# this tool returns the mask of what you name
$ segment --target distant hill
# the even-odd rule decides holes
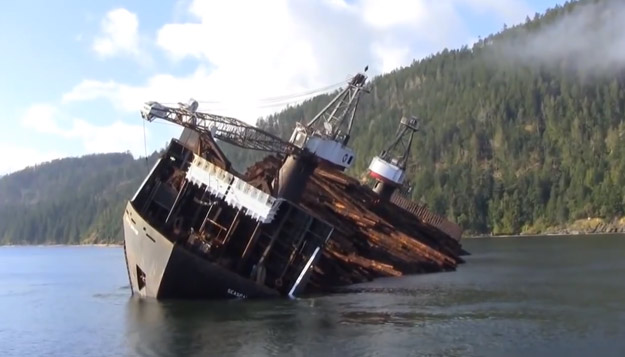
[[[116,153],[114,154],[102,154],[56,160],[20,171],[0,178],[0,242],[7,244],[58,244],[99,243],[118,243],[122,242],[121,225],[121,214],[124,204],[132,195],[148,172],[145,159],[136,160],[128,153]]]
[[[414,184],[412,198],[426,203],[435,211],[449,217],[471,233],[495,233],[544,232],[547,228],[597,216],[607,221],[617,220],[625,214],[625,38],[620,24],[625,16],[625,3],[617,0],[583,0],[559,6],[520,25],[480,40],[471,47],[444,51],[370,81],[371,93],[363,97],[350,144],[358,154],[352,174],[359,176],[364,172],[372,156],[377,154],[393,136],[401,115],[416,115],[422,119],[421,132],[416,135],[408,176]],[[32,243],[121,242],[121,218],[124,202],[132,195],[147,172],[145,161],[133,159],[129,154],[106,154],[59,160],[0,178],[0,241],[6,243]],[[288,139],[296,121],[312,117],[326,104],[331,95],[323,95],[259,121],[257,125]],[[233,162],[240,169],[258,156],[228,148]]]

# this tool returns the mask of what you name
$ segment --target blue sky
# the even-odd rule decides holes
[[[5,154],[0,163],[0,175],[51,159],[97,152],[130,151],[136,156],[144,155],[144,127],[138,113],[142,102],[149,100],[171,102],[186,101],[190,96],[206,102],[201,109],[219,114],[233,115],[249,122],[280,109],[279,105],[269,104],[264,98],[302,92],[340,82],[366,65],[377,75],[447,47],[458,47],[501,29],[504,23],[515,24],[563,1],[547,0],[330,0],[223,1],[64,1],[61,7],[56,1],[5,1],[0,12],[0,40],[2,77],[0,81],[0,102],[3,112],[0,122],[0,148]],[[148,152],[159,148],[179,130],[168,125],[147,123],[145,130]]]

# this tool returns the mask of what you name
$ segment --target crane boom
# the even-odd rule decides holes
[[[398,128],[395,139],[391,142],[389,146],[383,150],[379,157],[385,161],[393,164],[405,171],[412,144],[414,133],[419,131],[419,123],[416,117],[412,116],[410,119],[403,117]]]
[[[348,168],[353,164],[354,152],[347,145],[349,141],[352,127],[361,92],[368,91],[364,88],[367,78],[363,73],[359,73],[350,79],[346,87],[341,91],[311,120],[307,124],[297,123],[289,141],[300,148],[305,149],[314,154],[324,162],[343,170]],[[369,69],[367,65],[365,72]]]
[[[157,102],[147,102],[141,112],[142,117],[146,120],[151,122],[158,118],[196,131],[200,133],[242,148],[288,155],[300,153],[301,149],[294,145],[272,134],[234,118],[201,112],[197,112],[198,103],[192,99],[188,105],[181,104],[177,108],[163,105]]]
[[[314,131],[318,134],[329,139],[341,142],[343,145],[347,145],[350,137],[356,110],[358,106],[361,92],[364,88],[367,78],[363,73],[359,73],[350,79],[346,87],[340,92],[311,120],[305,125],[306,131]],[[365,67],[365,72],[369,68]],[[318,123],[322,123],[321,127]]]

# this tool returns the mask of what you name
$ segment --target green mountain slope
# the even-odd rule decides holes
[[[103,154],[57,160],[11,174],[0,178],[0,242],[7,244],[96,243],[106,243],[121,242],[121,214],[124,204],[132,195],[148,171],[145,159],[136,160],[129,154]]]

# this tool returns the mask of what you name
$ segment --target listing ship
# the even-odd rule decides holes
[[[404,197],[401,190],[413,135],[418,129],[417,118],[402,119],[395,140],[373,159],[368,171],[377,184],[372,188],[343,173],[353,164],[355,154],[348,144],[361,94],[365,91],[366,75],[361,73],[351,78],[323,110],[307,123],[298,123],[289,141],[233,118],[200,112],[196,101],[172,106],[148,101],[140,114],[147,121],[164,120],[184,127],[181,137],[171,141],[126,207],[123,217],[125,257],[132,293],[141,297],[202,299],[293,297],[386,276],[452,270],[462,261],[459,241],[462,233],[458,226]],[[246,149],[263,151],[271,154],[239,174],[217,143],[222,142]]]

